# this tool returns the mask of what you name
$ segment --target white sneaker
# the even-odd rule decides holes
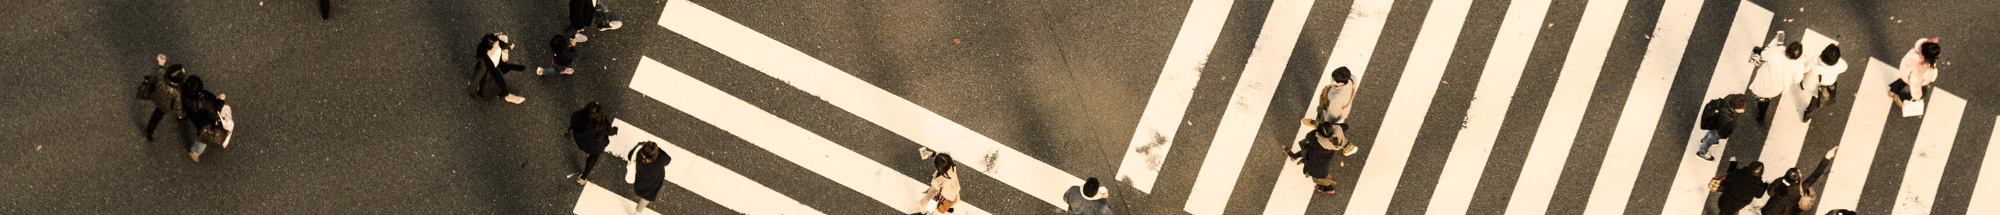
[[[576,33],[578,34],[574,34],[573,39],[575,42],[580,43],[588,41],[588,37],[580,33]]]
[[[608,27],[598,29],[601,31],[605,31],[614,30],[618,29],[622,27],[622,22],[620,21],[610,21],[607,23]]]
[[[512,103],[519,104],[523,103],[525,100],[525,98],[520,96],[510,94],[505,97],[505,100]]]

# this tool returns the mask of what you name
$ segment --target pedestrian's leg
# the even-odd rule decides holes
[[[150,115],[147,126],[146,127],[142,134],[143,134],[148,141],[152,141],[153,139],[152,135],[164,114],[165,112],[156,108]]]
[[[192,160],[199,162],[199,157],[205,150],[207,145],[199,141],[189,141],[189,147],[188,145],[189,154]]]
[[[594,0],[596,16],[595,24],[597,24],[601,31],[608,30],[614,30],[622,27],[622,22],[618,21],[609,8],[605,0]]]
[[[323,20],[330,19],[329,13],[330,11],[330,4],[329,0],[319,0],[319,9]]]
[[[1709,130],[1701,141],[1701,145],[1696,153],[1696,156],[1705,160],[1713,161],[1713,156],[1709,155],[1709,151],[1710,147],[1718,143],[1720,139],[1720,135],[1714,130]]]
[[[651,201],[651,200],[643,198],[641,198],[638,203],[638,204],[633,213],[635,215],[643,213],[643,212],[646,207]]]
[[[586,159],[586,163],[584,164],[584,168],[580,174],[579,172],[578,180],[579,184],[583,184],[587,182],[587,178],[595,165],[598,158],[601,152],[588,152],[589,154]]]

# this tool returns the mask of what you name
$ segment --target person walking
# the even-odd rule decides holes
[[[587,154],[582,171],[575,175],[579,184],[587,184],[589,176],[597,160],[609,143],[609,136],[616,135],[618,128],[611,125],[611,120],[597,102],[590,102],[584,107],[572,113],[572,121],[565,134],[573,140],[578,148]]]
[[[632,214],[637,215],[644,211],[647,205],[656,200],[658,193],[664,182],[664,168],[671,161],[671,157],[661,152],[661,148],[653,140],[639,143],[633,154],[626,157],[633,159],[628,162],[635,166],[635,179],[633,183],[634,193],[641,199]]]
[[[1801,89],[1812,92],[1810,100],[1804,108],[1802,121],[1809,121],[1811,113],[1821,107],[1833,102],[1837,89],[1835,84],[1839,75],[1847,70],[1848,66],[1842,58],[1840,48],[1834,44],[1829,44],[1820,53],[1817,60],[1808,68],[1801,84]]]
[[[1714,156],[1709,154],[1710,148],[1733,134],[1737,117],[1745,112],[1749,102],[1748,96],[1740,94],[1734,94],[1711,100],[1704,106],[1700,120],[1700,128],[1708,131],[1701,141],[1701,145],[1695,156],[1708,161],[1714,161]]]
[[[1712,179],[1710,184],[1711,190],[1722,193],[1716,203],[1722,215],[1734,215],[1747,206],[1763,194],[1768,185],[1761,180],[1762,162],[1752,162],[1746,166],[1739,167],[1735,157],[1730,157],[1729,162],[1729,168],[1725,175]]]
[[[1289,160],[1294,160],[1304,165],[1303,172],[1315,182],[1315,192],[1327,194],[1335,194],[1334,185],[1338,183],[1331,178],[1330,168],[1335,154],[1350,155],[1359,150],[1344,137],[1345,125],[1337,124],[1330,122],[1319,122],[1307,137],[1295,143],[1300,146],[1301,150],[1293,152],[1290,145],[1281,146],[1281,152],[1285,154]]]
[[[1834,148],[1829,150],[1823,158],[1812,171],[1811,175],[1803,175],[1799,169],[1795,168],[1788,169],[1785,176],[1770,183],[1769,194],[1771,198],[1767,199],[1765,206],[1760,210],[1763,215],[1796,215],[1802,212],[1813,208],[1816,202],[1816,191],[1811,187],[1820,177],[1824,175],[1831,160],[1835,157],[1838,147]]]
[[[576,45],[576,40],[571,36],[576,34],[558,34],[553,37],[549,43],[550,49],[552,53],[551,67],[537,69],[536,75],[545,75],[545,73],[558,73],[566,75],[573,74],[574,61],[579,57],[579,51]]]
[[[517,104],[524,102],[526,98],[513,94],[502,75],[508,72],[524,70],[529,67],[508,62],[508,54],[514,46],[504,33],[494,33],[483,36],[481,41],[477,48],[479,54],[477,57],[481,63],[477,64],[475,78],[469,85],[469,90],[474,97],[486,98],[501,97],[509,102]],[[543,72],[537,67],[538,73]]]
[[[1067,209],[1069,215],[1114,215],[1110,208],[1108,197],[1108,189],[1102,186],[1096,178],[1090,177],[1085,180],[1084,184],[1077,186],[1073,186],[1066,191],[1064,195],[1065,202],[1069,205]]]
[[[1313,118],[1303,120],[1304,125],[1316,125],[1320,122],[1331,122],[1339,124],[1345,123],[1345,120],[1350,112],[1356,89],[1352,82],[1351,72],[1348,68],[1343,66],[1336,69],[1329,74],[1329,78],[1334,82],[1330,85],[1322,88],[1319,96],[1319,106]]]
[[[947,214],[955,212],[954,206],[961,200],[959,178],[956,170],[957,165],[949,153],[938,152],[927,148],[919,148],[920,158],[931,160],[935,168],[929,186],[924,193],[924,203],[918,214],[932,215],[937,214]]]
[[[226,142],[230,136],[230,128],[233,128],[233,121],[225,123],[224,112],[226,105],[223,99],[225,97],[207,90],[199,76],[190,75],[186,81],[187,90],[185,95],[188,99],[184,100],[184,110],[187,114],[187,120],[192,139],[188,144],[189,155],[194,162],[199,162],[199,158],[211,144],[220,145]]]
[[[603,0],[573,0],[569,1],[570,25],[567,30],[575,35],[576,42],[584,42],[588,40],[588,37],[583,35],[582,31],[588,28],[594,27],[601,31],[615,30],[622,27],[622,22],[617,20]]]
[[[156,56],[156,69],[159,73],[160,77],[146,76],[140,86],[139,98],[151,101],[155,107],[142,134],[149,142],[154,140],[153,133],[157,128],[161,119],[165,116],[170,114],[176,119],[184,119],[186,113],[182,111],[181,102],[182,85],[187,76],[184,66],[180,64],[167,65],[164,53]]]
[[[1751,95],[1757,97],[1758,122],[1765,122],[1775,110],[1775,105],[1771,101],[1781,101],[1782,92],[1789,86],[1797,86],[1798,78],[1805,72],[1804,64],[1800,59],[1803,53],[1803,45],[1797,42],[1779,42],[1784,36],[1783,32],[1779,31],[1776,39],[1764,47],[1785,47],[1780,54],[1777,49],[1763,48],[1755,49],[1762,52],[1756,57],[1760,63],[1752,80],[1748,87]],[[1784,57],[1774,59],[1766,56],[1782,55]]]
[[[1895,98],[1896,105],[1904,107],[1906,116],[1921,115],[1922,107],[1922,102],[1938,75],[1937,61],[1942,48],[1939,44],[1940,38],[1924,38],[1916,41],[1915,46],[1902,57],[1899,67],[1900,72],[1898,80],[1890,84],[1890,96]],[[1911,114],[1913,108],[1917,113]],[[1914,104],[1914,106],[1906,106],[1906,104]]]

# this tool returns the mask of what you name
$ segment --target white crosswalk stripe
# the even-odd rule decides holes
[[[1288,61],[1314,1],[1310,0],[1279,0],[1272,4],[1269,15],[1252,54],[1233,93],[1228,107],[1225,111],[1189,196],[1186,210],[1193,214],[1222,214],[1222,207],[1236,184],[1255,138],[1283,74]]]
[[[1971,203],[1966,211],[2000,211],[2000,204],[1981,204],[1985,203],[2000,202],[2000,138],[1989,138],[1989,142],[1986,146],[1984,157],[1975,187],[1970,198]],[[1995,134],[1989,137],[2000,137],[2000,129],[1993,129]],[[1996,117],[1996,125],[2000,125],[2000,117]]]
[[[1925,109],[1922,124],[1914,143],[1896,199],[1893,214],[1902,215],[1911,215],[1930,214],[1948,161],[1966,104],[1966,100],[1944,89],[1933,89]],[[1983,204],[1992,204],[1990,201]]]
[[[1229,12],[1233,0],[1195,0],[1189,10],[1158,80],[1119,167],[1116,179],[1128,181],[1141,192],[1150,192],[1173,142],[1197,83]]]
[[[1580,208],[1582,214],[1619,214],[1656,209],[1662,214],[1700,214],[1711,210],[1707,183],[1720,163],[1692,157],[1706,131],[1685,123],[1700,110],[1673,101],[1710,100],[1745,91],[1754,69],[1746,49],[1764,44],[1776,23],[1774,12],[1750,1],[1736,2],[1730,16],[1696,23],[1708,1],[1665,1],[1657,10],[1659,19],[1650,23],[1625,23],[1629,0],[1588,0],[1573,32],[1545,31],[1556,25],[1544,16],[1567,13],[1548,0],[1511,0],[1496,31],[1469,31],[1490,21],[1469,20],[1474,0],[1438,0],[1406,13],[1421,14],[1422,23],[1388,23],[1393,0],[1356,0],[1342,19],[1336,44],[1328,50],[1298,44],[1314,35],[1312,13],[1315,0],[1278,0],[1255,22],[1258,32],[1241,75],[1235,81],[1205,153],[1178,153],[1200,162],[1197,174],[1161,172],[1190,105],[1198,82],[1212,51],[1234,45],[1217,45],[1234,0],[1193,0],[1148,98],[1135,128],[1116,165],[1116,179],[1130,184],[1141,195],[1118,201],[1145,202],[1139,206],[1116,206],[1121,214],[1165,211],[1154,198],[1184,204],[1181,210],[1191,214],[1255,213],[1304,215],[1312,208],[1349,214],[1385,214],[1420,210],[1433,214],[1488,213],[1499,208],[1480,208],[1478,199],[1499,198],[1506,214],[1543,214]],[[1745,124],[1737,130],[1762,129],[1762,147],[1717,145],[1710,154],[1721,155],[1725,148],[1759,151],[1757,160],[1778,171],[1795,166],[1802,157],[1820,154],[1802,149],[1827,147],[1826,135],[1808,135],[1808,130],[1837,131],[1839,156],[1831,162],[1817,213],[1860,206],[1863,196],[1893,196],[1893,208],[1870,208],[1896,214],[1930,214],[1938,202],[1954,202],[1960,195],[1939,195],[1952,189],[1972,189],[1970,211],[1995,210],[1987,201],[1999,200],[2000,148],[1986,147],[1984,163],[1950,163],[1954,142],[1971,97],[1937,89],[1920,125],[1888,122],[1892,107],[1883,93],[1897,71],[1874,56],[1861,56],[1869,62],[1860,80],[1841,87],[1854,94],[1848,113],[1801,115],[1809,91],[1790,88],[1778,102],[1769,124]],[[659,25],[824,102],[923,146],[963,154],[965,165],[1036,201],[1005,200],[979,203],[992,208],[1045,204],[1066,209],[1062,191],[1083,180],[1044,161],[1070,162],[1055,158],[1037,159],[986,136],[688,0],[669,0]],[[630,88],[871,199],[904,213],[915,212],[926,184],[871,159],[726,92],[648,58],[641,59]],[[1318,102],[1288,103],[1279,83],[1295,82],[1315,91],[1331,83],[1326,74],[1339,66],[1351,68],[1358,90],[1386,108],[1354,116],[1381,122],[1361,144],[1367,161],[1344,163],[1360,171],[1333,173],[1356,178],[1344,204],[1318,204],[1342,196],[1316,194],[1300,163],[1253,164],[1252,146],[1267,139],[1264,123],[1297,124],[1294,120],[1266,120],[1266,110],[1305,110],[1300,118],[1309,118]],[[665,144],[677,159],[668,181],[737,212],[752,214],[820,214],[818,210],[672,144]],[[1361,78],[1388,28],[1417,29],[1406,60],[1394,84]],[[593,183],[585,187],[574,212],[581,214],[630,213],[630,200]],[[1537,40],[1546,34],[1574,34],[1565,51],[1546,58],[1564,61],[1556,77],[1523,77],[1538,59]],[[1482,68],[1465,73],[1449,66],[1458,45],[1488,42],[1463,40],[1464,33],[1495,33]],[[1457,122],[1449,150],[1414,151],[1423,128]],[[1912,141],[1909,159],[1881,162],[1908,167],[1899,173],[1872,172],[1878,147]],[[1495,154],[1504,128],[1521,127],[1534,135],[1524,155]],[[1295,54],[1328,51],[1329,59],[1318,74],[1286,74]],[[1553,202],[1559,182],[1586,176],[1588,202]],[[1675,85],[1676,77],[1699,76],[1702,71],[1683,71],[1684,64],[1706,66],[1710,52],[1717,35],[1723,37],[1705,86]],[[1829,44],[1843,44],[1829,33],[1807,28],[1799,34],[1808,60]],[[1950,165],[1982,165],[1974,187],[1941,183]],[[1267,173],[1275,165],[1275,180],[1250,183],[1271,186],[1268,198],[1238,192],[1240,178]],[[1615,126],[1584,134],[1585,112],[1616,113]],[[619,136],[612,148],[628,148],[639,140],[664,141],[621,120],[616,125],[637,133]],[[1636,71],[1606,69],[1612,55],[1644,50]],[[1686,131],[1683,150],[1651,153],[1656,137],[1675,137]],[[1448,93],[1470,93],[1471,102],[1463,109],[1432,107]],[[1629,86],[1598,87],[1601,75],[1634,72]],[[1185,195],[1157,190],[1160,180],[1193,180],[1189,190]],[[1890,126],[1920,128],[1914,140],[1882,139]],[[1553,91],[1543,106],[1523,105],[1516,93]],[[1442,88],[1442,81],[1476,73],[1477,88]],[[1615,38],[1643,37],[1644,49],[1613,48]],[[1435,184],[1415,184],[1405,173],[1437,171]],[[1602,154],[1601,164],[1572,164],[1572,153]],[[1517,108],[1541,112],[1538,122],[1508,118]],[[1432,120],[1434,109],[1466,112],[1463,119]],[[1620,25],[1651,26],[1647,35],[1621,35]],[[1592,106],[1592,95],[1627,95],[1621,101]],[[1524,156],[1518,166],[1493,167],[1501,156]],[[1728,25],[1723,34],[1695,32],[1699,25]],[[1846,115],[1845,123],[1813,123],[1801,117],[1833,118]],[[1901,181],[1868,181],[1870,174],[1899,174]],[[1525,86],[1530,78],[1554,82],[1553,88]],[[1602,151],[1575,151],[1577,145],[1607,144]],[[959,213],[984,214],[982,209],[961,203]],[[718,187],[751,187],[753,192],[720,192]],[[1649,162],[1649,154],[1674,154],[1663,162]],[[1301,126],[1289,139],[1301,140],[1310,128]],[[1485,193],[1488,185],[1510,186],[1497,193]],[[1698,86],[1700,94],[1671,94]],[[1577,142],[1608,136],[1608,143]],[[1671,174],[1671,180],[1639,180]],[[1896,187],[1894,192],[1862,189]],[[1766,182],[1784,174],[1764,174]]]

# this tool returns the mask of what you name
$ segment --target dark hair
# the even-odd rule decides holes
[[[1746,109],[1749,103],[1748,99],[1744,96],[1729,96],[1728,101],[1729,107],[1733,110],[1737,110]]]
[[[947,176],[948,171],[952,168],[955,168],[956,165],[949,154],[938,153],[933,158],[933,163],[936,171],[933,175],[933,177]]]
[[[202,80],[199,76],[195,75],[186,75],[185,79],[181,86],[185,91],[199,91],[205,88],[204,84]],[[186,96],[192,96],[191,92],[184,92],[183,95]]]
[[[1837,45],[1829,44],[1823,51],[1820,55],[1820,60],[1827,65],[1832,65],[1836,63],[1840,60],[1841,56],[1841,52]]]
[[[1934,42],[1924,42],[1920,47],[1920,52],[1924,60],[1929,64],[1935,64],[1941,51],[1941,46]]]
[[[1087,197],[1092,196],[1096,196],[1100,185],[1099,181],[1095,177],[1091,177],[1086,179],[1081,189],[1082,194]]]
[[[1332,78],[1335,83],[1348,84],[1351,80],[1352,76],[1351,72],[1347,67],[1343,66],[1336,69],[1329,74],[1330,78]]]
[[[1762,162],[1753,162],[1742,169],[1752,172],[1749,172],[1754,176],[1761,178],[1762,168],[1764,166]]]
[[[1795,168],[1790,168],[1786,171],[1786,175],[1783,177],[1787,180],[1795,183],[1801,180],[1801,173],[1798,168],[1794,167]]]
[[[1803,49],[1802,44],[1795,41],[1791,42],[1788,42],[1786,46],[1785,54],[1788,59],[1797,59],[1801,57]]]
[[[169,80],[176,82],[181,82],[185,80],[187,75],[184,66],[180,64],[174,64],[166,67],[164,76]]]
[[[660,157],[661,151],[656,142],[650,141],[647,141],[639,143],[639,152],[636,156],[641,162],[646,163],[653,163],[656,158]]]

